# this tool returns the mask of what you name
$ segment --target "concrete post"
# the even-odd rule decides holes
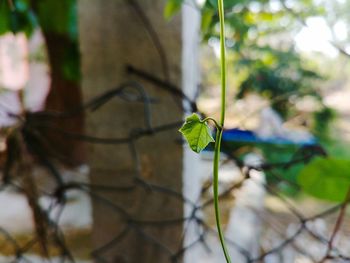
[[[150,73],[159,78],[168,80],[178,86],[182,84],[182,38],[181,15],[167,23],[163,17],[164,0],[78,0],[80,43],[82,56],[83,92],[85,100],[91,99],[97,95],[124,82],[132,80],[142,84],[150,96],[157,99],[159,103],[152,105],[152,125],[156,126],[181,120],[183,116],[182,109],[171,95],[148,82],[127,73],[126,68],[129,65]],[[135,145],[139,164],[141,179],[180,192],[182,191],[183,152],[182,145],[178,143],[180,136],[176,129],[138,140]],[[135,168],[135,160],[130,150],[130,145],[89,145],[89,163],[91,167],[91,183],[96,184],[122,186],[134,184]],[[183,213],[183,203],[169,196],[139,187],[131,191],[102,194],[135,218],[141,220],[156,220],[182,217]],[[102,137],[128,137],[131,130],[144,127],[144,115],[142,103],[123,102],[117,98],[101,109],[87,116],[87,134]],[[135,227],[121,241],[103,254],[109,262],[134,262],[140,263],[169,262],[169,253],[142,235]],[[95,200],[93,204],[93,247],[98,248],[109,242],[125,229],[126,224],[121,215],[113,211],[104,204]],[[142,230],[149,236],[174,252],[181,246],[182,224],[169,227],[143,227]],[[133,5],[136,1],[157,36],[165,53],[161,54],[145,22]]]

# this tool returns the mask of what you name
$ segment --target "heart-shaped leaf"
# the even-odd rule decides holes
[[[340,202],[345,201],[346,196],[349,190],[350,184],[350,160],[337,159],[333,158],[324,158],[326,159],[317,158],[304,167],[298,176],[298,181],[304,191],[313,196],[318,198],[327,200],[331,201]]]
[[[202,121],[197,114],[193,113],[191,116],[187,117],[185,122],[179,131],[183,134],[192,150],[198,153],[202,151],[208,144],[215,141],[212,136],[209,128],[206,122]]]

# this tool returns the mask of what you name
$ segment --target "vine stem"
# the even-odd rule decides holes
[[[221,111],[220,124],[215,126],[218,127],[216,135],[214,154],[213,173],[213,182],[214,204],[216,221],[217,229],[220,241],[224,254],[227,263],[231,263],[231,259],[228,252],[223,232],[221,228],[220,212],[219,205],[219,192],[218,194],[219,174],[218,170],[219,168],[219,164],[221,147],[221,143],[223,130],[225,119],[226,97],[226,58],[225,39],[224,16],[224,7],[223,0],[218,0],[218,7],[220,23],[220,35],[221,73]]]
[[[201,123],[205,123],[210,120],[211,121],[215,124],[215,126],[218,131],[222,129],[222,126],[219,125],[217,121],[213,118],[209,117],[204,118],[206,119],[201,120]]]

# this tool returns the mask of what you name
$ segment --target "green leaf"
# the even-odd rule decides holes
[[[183,4],[183,0],[168,0],[168,1],[165,7],[164,12],[164,17],[168,20],[172,18],[181,8],[182,2]]]
[[[26,33],[28,37],[37,26],[37,22],[26,0],[14,0],[15,10],[11,10],[7,2],[0,2],[0,35],[10,32],[16,33],[21,32]]]
[[[304,167],[298,176],[298,181],[304,191],[309,194],[315,197],[331,201],[340,202],[344,201],[350,186],[350,160],[347,160],[331,158],[323,159],[317,158]]]
[[[44,31],[50,32],[67,35],[74,41],[77,37],[77,5],[76,0],[63,0],[59,1],[47,0],[37,1],[37,13],[39,20],[41,26]]]
[[[191,116],[187,117],[185,122],[184,124],[179,131],[183,134],[192,150],[198,153],[202,151],[208,144],[215,141],[212,136],[209,128],[207,124],[207,123],[202,121],[197,114],[193,113]]]
[[[206,8],[202,10],[202,15],[201,28],[202,32],[207,32],[209,28],[212,21],[213,16],[215,15],[215,11],[212,9]]]

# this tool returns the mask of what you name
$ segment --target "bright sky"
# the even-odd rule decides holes
[[[296,45],[299,50],[303,52],[320,52],[330,57],[335,57],[338,55],[338,51],[331,45],[329,41],[333,39],[332,34],[324,19],[321,17],[314,17],[307,20],[307,27],[305,27],[299,32],[295,38]],[[347,25],[343,22],[338,22],[334,28],[334,33],[337,40],[345,40],[346,36]]]

